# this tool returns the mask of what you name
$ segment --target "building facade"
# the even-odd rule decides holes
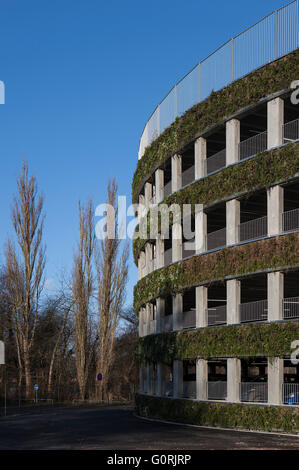
[[[272,60],[222,87],[188,109],[158,135],[153,135],[148,145],[141,149],[133,184],[133,200],[145,209],[139,213],[139,226],[150,227],[149,210],[159,212],[162,205],[179,207],[181,211],[177,216],[170,210],[167,231],[159,222],[154,233],[148,231],[147,236],[136,235],[134,242],[134,255],[138,270],[138,281],[134,295],[135,311],[139,318],[140,391],[136,399],[138,411],[143,414],[205,425],[218,425],[258,429],[275,429],[295,432],[299,427],[299,367],[296,354],[299,346],[299,103],[296,81],[299,77],[299,45],[296,41],[287,52],[274,55]],[[285,8],[291,8],[298,28],[298,1]]]

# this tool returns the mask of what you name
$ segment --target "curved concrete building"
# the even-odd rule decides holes
[[[140,391],[135,398],[139,414],[204,425],[298,432],[299,424],[299,318],[299,85],[299,47],[298,0],[264,19],[226,44],[198,65],[173,89],[156,109],[146,125],[140,142],[139,159],[133,182],[133,200],[145,209],[139,212],[139,225],[134,242],[134,255],[140,277],[134,291],[135,310],[139,318]],[[149,214],[157,215],[155,227]]]

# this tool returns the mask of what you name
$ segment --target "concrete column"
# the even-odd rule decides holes
[[[174,262],[183,260],[182,259],[182,224],[180,223],[174,223],[172,226],[172,261]]]
[[[138,274],[140,275],[140,279],[144,277],[145,275],[146,260],[145,259],[145,252],[141,250],[138,263]]]
[[[284,203],[284,188],[278,185],[273,187],[272,187],[267,190],[267,209],[268,231],[269,236],[280,234],[282,231],[282,215],[284,208],[283,209]]]
[[[226,228],[227,234],[227,245],[233,245],[239,242],[239,238],[238,229],[240,222],[240,202],[236,199],[226,202],[226,222],[227,230]]]
[[[182,159],[180,155],[174,155],[171,160],[171,164],[172,184],[172,192],[178,191],[181,188],[182,184]]]
[[[183,388],[183,362],[178,360],[174,360],[173,363],[173,392],[174,398],[179,398],[182,396]]]
[[[181,322],[183,310],[183,295],[181,294],[177,294],[173,296],[173,330],[176,331],[181,329]]]
[[[283,141],[283,134],[282,127],[284,123],[284,102],[281,98],[277,98],[272,100],[267,103],[267,116],[268,120],[267,127],[268,135],[267,139],[268,143],[268,149],[282,145]]]
[[[197,359],[196,362],[196,390],[197,400],[201,400],[203,401],[207,400],[207,393],[208,371],[208,364],[207,360],[201,359]]]
[[[197,287],[196,288],[196,328],[200,328],[208,326],[207,325],[207,320],[206,311],[208,307],[208,288],[205,286],[199,286]]]
[[[241,286],[240,281],[235,279],[231,280],[228,280],[226,285],[227,287],[227,324],[236,324],[240,323],[239,314],[239,307],[241,300]]]
[[[152,272],[152,247],[151,243],[147,243],[145,248],[146,258],[146,273],[149,274]]]
[[[138,281],[141,280],[142,276],[142,260],[140,255],[139,254],[138,263]]]
[[[204,253],[203,252],[207,250],[206,249],[207,224],[207,214],[204,212],[202,204],[195,213],[195,246],[196,254]]]
[[[164,241],[161,236],[162,235],[158,235],[156,239],[156,264],[157,262],[156,268],[159,269],[164,267]]]
[[[145,207],[145,198],[143,194],[139,194],[138,201],[139,207],[138,214],[137,219],[138,217],[138,223],[139,225],[142,218],[143,217],[146,210]]]
[[[142,337],[143,335],[143,309],[141,308],[139,312],[138,322],[139,330],[139,337]]]
[[[146,208],[149,208],[151,197],[152,199],[152,184],[148,182],[146,182],[145,185],[145,204]]]
[[[156,300],[157,310],[156,315],[157,313],[156,322],[156,332],[159,333],[161,332],[161,316],[162,318],[165,314],[165,299],[163,298],[157,298]]]
[[[240,121],[236,119],[230,119],[226,124],[226,166],[238,162],[239,159],[238,154],[238,145],[240,142]]]
[[[241,381],[241,361],[237,358],[228,358],[227,361],[227,401],[235,403],[240,401],[239,390],[240,385]]]
[[[149,333],[149,327],[150,319],[151,307],[149,303],[147,303],[145,309],[145,314],[144,312],[145,318],[145,330],[144,335],[146,335],[146,337]]]
[[[162,396],[163,389],[164,371],[164,366],[162,363],[158,362],[157,365],[157,394],[158,396]]]
[[[159,168],[159,169],[156,170],[155,174],[155,178],[156,196],[156,203],[159,204],[164,198],[164,170],[163,170]]]
[[[276,357],[274,358],[269,358],[268,361],[268,403],[275,405],[282,405],[282,388],[284,377],[284,360],[280,358]]]
[[[139,197],[139,207],[137,219],[138,219],[138,224],[140,224],[141,220],[145,215],[146,212],[145,199],[144,195],[140,194]]]
[[[281,272],[273,272],[268,274],[268,321],[271,322],[281,320],[283,319],[282,306],[282,301],[284,297],[284,274]]]
[[[207,156],[207,146],[206,139],[205,139],[201,137],[195,141],[194,147],[195,165],[195,180],[202,178],[205,176],[205,164]]]

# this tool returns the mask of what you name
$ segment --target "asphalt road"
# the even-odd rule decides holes
[[[134,416],[133,408],[126,406],[113,406],[109,407],[69,408],[52,409],[30,414],[0,418],[0,450],[74,450],[111,450],[176,450],[207,449],[211,450],[240,449],[264,449],[271,450],[276,449],[299,450],[299,438],[288,436],[238,432],[188,427],[142,420]]]

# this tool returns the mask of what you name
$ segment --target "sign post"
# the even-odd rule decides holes
[[[35,402],[37,405],[37,395],[39,388],[40,387],[36,384],[34,385],[35,395]]]
[[[98,385],[102,380],[103,378],[102,373],[98,373],[97,376]],[[97,387],[97,396],[99,395],[98,390],[99,392],[99,387]],[[98,397],[98,398],[100,402],[100,397]]]
[[[2,341],[0,341],[0,365],[5,365],[5,349],[4,342]]]
[[[3,374],[4,380],[3,379],[4,385],[4,414],[6,417],[7,411],[7,406],[6,387],[6,380],[5,361],[5,346],[3,341],[0,341],[0,365],[2,365],[4,366],[3,370]]]

